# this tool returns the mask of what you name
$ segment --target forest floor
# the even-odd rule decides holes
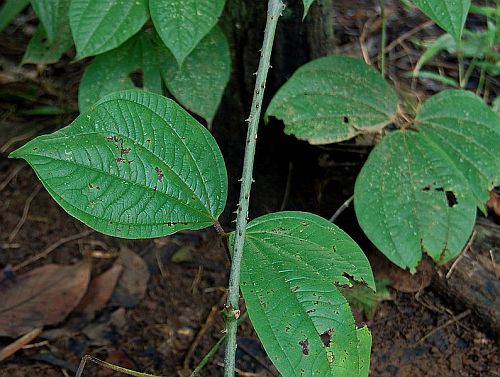
[[[222,335],[223,321],[219,312],[225,299],[229,262],[214,230],[192,233],[184,232],[160,240],[136,241],[121,240],[94,233],[64,212],[40,185],[32,170],[22,161],[7,159],[8,153],[37,134],[51,131],[69,123],[77,114],[77,97],[78,83],[86,62],[67,65],[69,59],[47,67],[18,66],[32,30],[25,26],[34,23],[34,14],[27,12],[0,36],[0,85],[0,225],[0,285],[17,275],[47,264],[70,265],[80,262],[84,256],[90,256],[93,282],[102,277],[100,283],[113,298],[101,302],[93,296],[96,306],[94,311],[75,310],[61,323],[45,327],[36,340],[0,364],[0,376],[18,377],[31,375],[50,376],[74,375],[83,355],[89,354],[122,366],[164,376],[187,376]],[[389,297],[379,303],[370,316],[354,307],[357,320],[368,324],[373,336],[370,376],[480,376],[489,377],[500,376],[500,355],[498,339],[483,322],[459,303],[449,301],[423,276],[412,277],[403,271],[395,271],[361,233],[352,209],[348,208],[337,221],[367,252],[379,272],[391,270],[401,282],[389,288]],[[282,206],[287,209],[306,210],[329,217],[352,192],[355,178],[369,151],[367,147],[356,145],[316,147],[286,137],[278,127],[274,130],[265,130],[259,138],[252,216],[278,210]],[[339,1],[337,24],[345,33],[339,32],[342,52],[360,56],[363,52],[358,41],[364,25],[377,19],[371,1]],[[267,358],[250,323],[247,319],[242,323],[238,339],[237,367],[239,376],[279,376]],[[223,346],[202,372],[201,376],[222,376]],[[398,37],[405,21],[389,17],[389,42]],[[57,106],[66,110],[62,115],[34,114],[32,110],[42,106]],[[86,376],[112,376],[114,372],[89,364]],[[231,166],[231,161],[242,157],[226,153],[230,177],[238,176],[239,165]],[[288,152],[271,161],[267,156],[275,151],[277,138]],[[364,47],[370,50],[379,30],[374,26],[372,31],[368,30]],[[389,53],[389,66],[403,67],[411,58],[402,62]],[[231,229],[230,207],[223,217],[223,225]],[[437,90],[436,83],[424,84],[423,93]],[[101,274],[119,265],[121,275]],[[12,338],[0,337],[0,349],[12,342]],[[215,120],[215,137],[219,140],[225,137],[218,130]],[[236,193],[232,193],[227,206],[235,205]],[[400,10],[394,5],[387,10],[395,16]],[[289,193],[283,203],[288,179]]]

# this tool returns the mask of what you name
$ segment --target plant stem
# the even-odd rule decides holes
[[[235,373],[235,364],[237,321],[240,313],[238,309],[239,305],[239,295],[240,271],[248,214],[250,193],[253,180],[252,176],[258,127],[267,75],[270,67],[270,58],[278,19],[284,9],[284,3],[280,0],[269,0],[268,5],[267,19],[260,59],[250,114],[248,120],[248,126],[239,203],[238,202],[235,236],[227,299],[226,306],[224,310],[227,339],[226,343],[224,377],[233,377]]]
[[[460,88],[464,88],[466,84],[464,81],[464,58],[463,45],[463,41],[464,40],[460,39],[457,42],[457,54],[458,64],[459,82],[459,86]]]
[[[381,34],[379,55],[380,63],[380,68],[382,76],[383,77],[385,77],[385,56],[386,34],[386,25],[385,4],[385,0],[380,0],[381,18]]]

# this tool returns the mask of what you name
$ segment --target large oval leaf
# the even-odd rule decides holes
[[[212,225],[224,208],[227,191],[227,177],[223,159],[215,141],[208,131],[173,101],[159,95],[137,90],[131,90],[112,94],[102,99],[86,113],[82,114],[70,125],[52,134],[39,137],[12,153],[11,157],[23,157],[33,168],[50,194],[67,212],[91,227],[103,233],[126,238],[143,238],[163,236],[184,229],[199,229]]]
[[[461,37],[466,18],[471,4],[471,0],[413,0],[413,1],[417,7],[435,22],[443,29],[449,33],[458,41]]]
[[[337,288],[336,284],[350,284],[348,277],[365,282],[374,289],[374,281],[369,264],[364,254],[352,239],[337,227],[321,217],[312,214],[299,212],[278,212],[255,219],[249,223],[246,233],[241,273],[241,286],[250,319],[267,353],[283,376],[361,376],[360,370],[367,367],[366,351],[367,339],[361,335],[362,342],[358,344],[358,335],[349,305]],[[361,355],[364,362],[358,362]]]
[[[63,23],[67,25],[65,32],[69,32],[69,22],[68,15],[70,3],[70,0],[31,0],[31,4],[45,30],[48,41],[53,42],[56,38],[58,33],[62,33],[60,26]]]
[[[500,131],[499,118],[481,100],[470,93],[452,90],[443,92],[429,99],[418,114],[416,122],[417,131],[397,131],[388,135],[374,148],[357,179],[355,187],[355,210],[360,225],[372,242],[394,263],[413,272],[421,258],[422,251],[428,253],[436,262],[443,263],[457,256],[465,245],[474,225],[477,205],[482,205],[488,199],[488,191],[495,182],[499,182],[500,163],[499,159]]]
[[[226,86],[229,80],[231,71],[231,60],[228,42],[222,30],[216,26],[209,33],[196,47],[183,63],[182,68],[179,68],[172,54],[165,48],[159,48],[162,72],[167,88],[184,107],[201,116],[210,124],[217,110]]]
[[[393,121],[397,111],[397,94],[383,79],[375,69],[365,64],[362,60],[344,56],[328,56],[308,63],[298,69],[293,75],[280,89],[271,102],[266,113],[266,117],[273,116],[284,121],[286,133],[308,141],[313,144],[323,144],[342,141],[363,133],[377,131]]]
[[[78,97],[80,111],[82,112],[86,110],[101,98],[108,94],[121,90],[132,89],[135,85],[130,76],[133,71],[140,71],[143,75],[142,86],[144,90],[162,94],[161,76],[155,51],[146,33],[140,32],[117,48],[101,55],[97,56],[87,68],[80,82]]]
[[[76,46],[78,59],[108,51],[120,45],[137,32],[144,24],[148,17],[148,11],[147,0],[121,1],[123,0],[72,0],[69,13],[71,29]]]
[[[225,0],[150,0],[150,10],[152,19],[155,27],[158,33],[165,44],[171,51],[181,66],[186,57],[190,54],[205,35],[213,28],[222,12],[225,4]]]

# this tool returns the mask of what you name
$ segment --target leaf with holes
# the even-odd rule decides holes
[[[138,90],[131,90],[112,94],[103,98],[87,112],[81,115],[70,125],[52,134],[38,137],[12,153],[11,157],[23,158],[32,166],[49,193],[67,212],[91,227],[103,233],[124,238],[146,238],[163,236],[185,229],[199,229],[213,225],[224,208],[227,191],[227,177],[223,158],[215,141],[208,131],[173,101],[159,95]]]
[[[120,45],[141,29],[148,17],[148,11],[147,0],[121,1],[123,0],[72,0],[69,14],[71,29],[76,46],[77,52],[77,59],[81,59],[88,56],[95,55],[111,50]]]
[[[85,111],[101,98],[108,94],[122,90],[131,89],[136,86],[130,76],[135,72],[142,73],[142,78],[138,84],[141,85],[144,90],[156,93],[162,93],[160,69],[156,57],[156,53],[146,33],[140,32],[122,45],[115,49],[101,55],[97,56],[87,68],[80,82],[79,91],[79,107],[81,112]]]
[[[452,35],[458,41],[461,37],[466,18],[471,4],[471,0],[413,0],[416,6],[443,29]]]
[[[210,32],[198,45],[186,59],[180,69],[172,54],[165,48],[159,48],[163,78],[168,89],[185,108],[203,117],[210,124],[217,110],[230,77],[231,67],[231,60],[228,42],[222,30],[216,26]]]
[[[373,243],[395,264],[414,272],[423,251],[439,263],[444,263],[457,256],[465,245],[474,225],[477,206],[484,206],[491,188],[500,182],[500,118],[477,97],[468,91],[448,90],[430,98],[418,113],[415,121],[416,131],[406,130],[393,132],[387,136],[374,148],[357,179],[355,187],[355,211],[361,227]]]
[[[73,41],[68,27],[65,32],[63,31],[57,34],[54,41],[50,42],[46,36],[46,35],[43,25],[38,25],[36,30],[27,47],[22,60],[22,64],[49,64],[57,62],[65,52],[73,46]]]
[[[349,139],[359,134],[378,131],[394,120],[397,112],[397,96],[394,90],[387,84],[376,70],[358,59],[344,56],[330,56],[318,59],[306,64],[297,70],[293,75],[280,89],[271,102],[266,112],[266,117],[273,116],[285,122],[285,132],[314,144],[323,144],[337,142]]]
[[[57,62],[65,51],[66,51],[73,45],[68,16],[70,4],[70,0],[52,0],[46,1],[36,0],[32,0],[32,5],[40,19],[40,23],[31,39],[23,57],[22,63],[44,64],[48,64]]]
[[[31,4],[41,22],[46,33],[46,37],[50,43],[54,42],[60,33],[70,31],[68,17],[70,4],[70,0],[31,0]],[[64,29],[63,31],[62,24],[64,24]]]
[[[366,360],[366,352],[360,352],[356,327],[349,305],[336,286],[350,284],[350,278],[364,282],[374,290],[374,279],[367,259],[361,250],[348,235],[325,219],[312,214],[300,212],[279,212],[260,217],[250,222],[246,232],[241,274],[241,287],[250,319],[267,353],[281,374],[285,376],[361,376],[360,371],[370,359]],[[366,338],[361,346],[366,350]],[[364,358],[360,364],[360,355]]]
[[[224,8],[225,0],[187,0],[183,1],[173,0],[150,0],[150,7],[151,17],[157,32],[165,44],[173,54],[179,65],[183,63],[185,58],[190,54],[202,39],[215,25]]]

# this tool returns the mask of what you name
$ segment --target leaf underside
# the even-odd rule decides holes
[[[108,95],[68,126],[52,134],[39,137],[12,153],[11,157],[22,157],[32,166],[49,193],[67,212],[91,227],[103,233],[124,238],[144,238],[164,236],[185,229],[199,229],[212,225],[224,208],[227,192],[227,177],[223,158],[215,141],[208,131],[173,101],[159,95],[138,90],[129,90]]]
[[[409,268],[413,272],[421,258],[421,253],[425,252],[439,263],[444,263],[457,256],[465,245],[475,223],[476,207],[483,207],[488,198],[488,191],[500,181],[500,118],[484,104],[481,99],[469,92],[454,90],[448,90],[430,98],[419,112],[415,121],[416,131],[407,130],[394,132],[385,137],[373,150],[357,179],[355,187],[355,210],[360,225],[372,242],[394,263],[403,268]]]
[[[99,54],[111,50],[120,45],[141,29],[148,17],[148,0],[121,1],[123,0],[72,0],[69,15],[71,28],[77,51],[77,59],[81,59],[85,57]]]
[[[152,20],[158,33],[165,44],[174,55],[179,65],[183,63],[185,58],[190,54],[202,39],[215,25],[224,8],[225,0],[187,0],[183,1],[173,0],[150,0],[149,4]]]
[[[349,305],[336,286],[340,284],[351,284],[348,276],[355,280],[363,281],[374,289],[374,281],[368,261],[354,241],[337,227],[319,216],[300,212],[279,212],[260,217],[249,223],[246,234],[241,273],[241,286],[248,312],[254,327],[267,353],[283,376],[361,376],[360,372],[369,362],[369,346],[366,354],[367,340],[365,336],[358,344],[358,334]],[[364,347],[365,352],[359,352],[358,346]]]
[[[413,0],[416,6],[443,29],[452,35],[458,41],[461,37],[466,18],[471,4],[471,0]]]
[[[285,132],[314,144],[325,144],[347,140],[359,134],[378,131],[391,122],[395,118],[397,110],[397,94],[383,79],[375,69],[365,64],[362,60],[345,56],[328,56],[308,63],[298,69],[293,75],[280,89],[271,102],[266,112],[266,117],[273,116],[285,122]]]

